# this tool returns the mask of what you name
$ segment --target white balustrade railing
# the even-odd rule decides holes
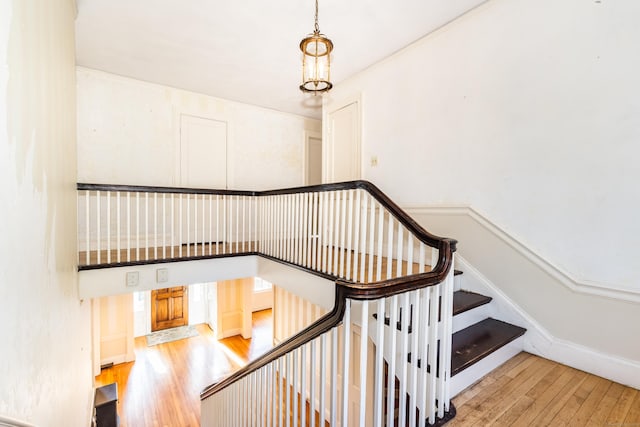
[[[240,372],[226,380],[227,384],[214,385],[203,392],[201,417],[203,426],[380,426],[422,426],[445,417],[450,409],[449,392],[451,337],[451,318],[453,274],[452,268],[442,282],[433,286],[420,287],[416,278],[416,289],[381,298],[365,299],[366,293],[347,298],[355,285],[339,284],[337,308],[296,336],[285,342],[260,359],[246,367],[246,376]],[[338,318],[342,318],[333,328],[325,326]],[[431,273],[413,276],[419,278]]]
[[[336,306],[334,310],[219,384],[207,388],[202,395],[202,426],[308,426],[353,426],[425,425],[447,416],[450,403],[448,386],[450,364],[454,241],[433,236],[421,228],[369,182],[355,182],[264,192],[246,192],[79,184],[79,264],[81,269],[166,260],[175,261],[253,253],[302,267],[336,279]]]
[[[369,282],[429,271],[434,250],[421,241],[372,194],[362,188],[334,189],[306,192],[281,190],[280,194],[224,191],[79,184],[78,261],[81,268],[119,264],[200,258],[250,253],[258,253],[333,276],[357,282]]]

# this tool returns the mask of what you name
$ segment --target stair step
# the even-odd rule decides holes
[[[460,291],[454,292],[453,297],[453,315],[456,315],[472,309],[489,303],[493,298],[472,292],[466,291]]]
[[[507,344],[524,334],[526,329],[504,322],[492,318],[488,318],[480,322],[466,328],[453,334],[452,339],[452,355],[451,376],[455,375]]]

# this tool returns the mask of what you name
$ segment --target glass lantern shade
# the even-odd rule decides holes
[[[300,86],[301,90],[306,92],[319,93],[327,91],[333,87],[330,81],[330,55],[333,48],[333,42],[318,32],[315,32],[301,41],[300,48],[303,54],[302,63],[302,76],[303,82]]]

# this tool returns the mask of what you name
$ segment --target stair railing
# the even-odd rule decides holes
[[[439,251],[450,255],[441,257],[434,271],[368,284],[357,284],[340,280],[336,281],[336,304],[333,310],[313,324],[222,381],[205,389],[201,395],[202,404],[201,417],[203,426],[323,426],[327,423],[331,426],[422,426],[451,418],[455,412],[450,402],[448,389],[451,345],[451,299],[453,284],[453,257],[445,241]],[[398,311],[412,306],[413,320],[404,315],[396,328],[390,320],[391,328],[378,319],[397,319]],[[400,334],[390,333],[388,329],[399,329]]]
[[[84,269],[253,254],[291,264],[336,281],[335,309],[307,328],[216,385],[207,388],[202,394],[202,425],[322,425],[394,425],[396,417],[400,425],[423,425],[425,420],[432,424],[452,414],[448,392],[451,339],[451,322],[454,240],[433,236],[417,224],[374,185],[366,180],[261,192],[84,184],[79,184],[79,269]]]

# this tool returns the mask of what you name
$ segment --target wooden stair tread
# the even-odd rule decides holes
[[[472,309],[489,303],[493,298],[472,292],[460,290],[453,293],[453,315],[456,315]]]
[[[504,322],[492,318],[488,318],[453,334],[452,339],[452,348],[451,377],[474,364],[510,342],[523,335],[526,331],[526,329]]]

